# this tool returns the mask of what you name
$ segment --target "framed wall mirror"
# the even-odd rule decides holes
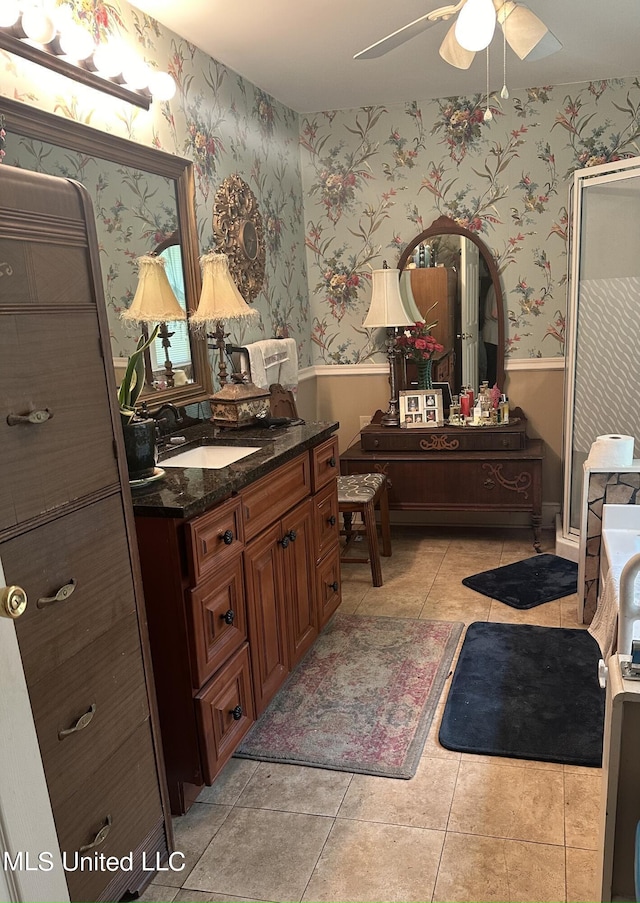
[[[120,311],[131,303],[137,284],[136,259],[142,255],[169,251],[174,282],[180,286],[187,315],[197,307],[201,284],[194,200],[193,164],[189,161],[39,110],[3,97],[0,101],[0,113],[4,115],[7,134],[7,154],[4,164],[75,179],[85,185],[93,201],[96,218],[104,290],[117,384],[140,334],[139,328],[126,325],[120,318]],[[194,335],[185,327],[179,336],[174,334],[170,351],[174,368],[181,371],[180,383],[169,387],[163,378],[164,350],[153,348],[147,360],[145,389],[141,398],[150,408],[169,402],[182,406],[207,399],[212,394],[212,382],[205,337]]]
[[[480,238],[451,219],[443,216],[409,242],[398,261],[402,294],[411,294],[416,306],[428,322],[439,321],[431,332],[444,347],[434,369],[434,379],[448,383],[453,394],[458,394],[462,386],[472,386],[476,392],[483,379],[502,388],[504,381],[504,316],[502,290],[494,257]]]

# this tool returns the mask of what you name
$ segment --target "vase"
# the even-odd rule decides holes
[[[134,481],[142,479],[147,479],[154,474],[157,458],[156,435],[156,422],[152,419],[134,419],[127,424],[123,425],[124,440],[129,479]]]
[[[418,389],[429,389],[433,388],[432,377],[432,359],[424,360],[417,362],[418,385]]]

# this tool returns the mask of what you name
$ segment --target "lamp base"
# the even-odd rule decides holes
[[[400,420],[397,401],[393,398],[389,404],[389,408],[380,421],[382,426],[389,427],[399,427],[400,423]]]

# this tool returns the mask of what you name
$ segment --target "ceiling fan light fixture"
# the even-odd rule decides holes
[[[457,68],[465,70],[469,68],[475,57],[475,52],[467,50],[460,45],[456,39],[455,34],[455,22],[449,29],[439,49],[439,54],[444,61]]]
[[[508,0],[498,9],[497,16],[498,21],[505,32],[507,42],[511,48],[521,60],[532,61],[543,58],[561,49],[562,45],[549,30],[545,24],[530,10],[525,6]]]
[[[496,12],[492,0],[468,0],[460,12],[456,21],[454,34],[457,41],[464,50],[476,52],[485,49],[491,42],[495,30],[496,18]]]

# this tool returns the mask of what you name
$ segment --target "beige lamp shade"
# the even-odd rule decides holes
[[[138,278],[138,286],[131,306],[120,315],[123,320],[136,323],[162,323],[186,320],[186,312],[180,305],[170,285],[165,270],[165,262],[161,257],[143,256],[137,259],[139,269]]]
[[[190,318],[190,323],[197,328],[207,323],[242,319],[257,316],[257,311],[249,307],[237,288],[229,269],[227,255],[220,253],[207,253],[200,258],[202,269],[202,289],[198,309]]]
[[[363,323],[366,328],[382,327],[405,326],[413,325],[415,321],[410,318],[404,306],[400,291],[399,274],[399,269],[386,268],[372,271],[372,293],[369,311]]]

